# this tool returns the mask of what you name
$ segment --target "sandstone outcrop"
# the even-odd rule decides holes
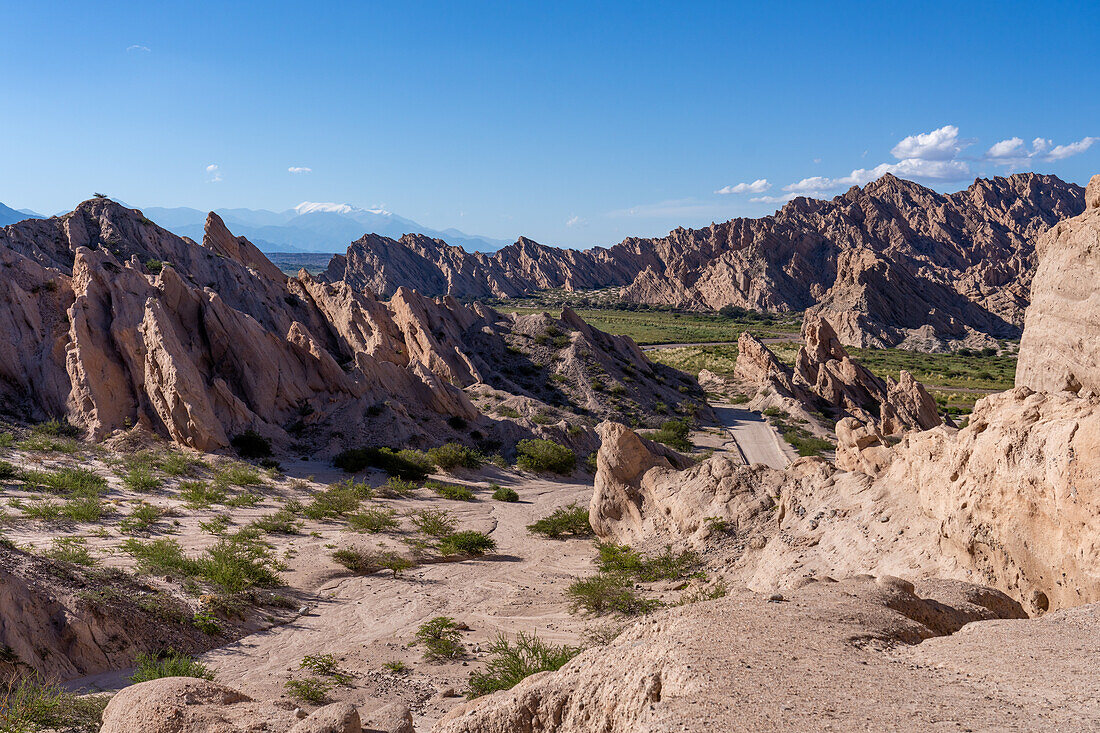
[[[550,733],[769,730],[929,729],[937,727],[945,709],[951,710],[952,724],[974,730],[1073,727],[1097,716],[1089,677],[1076,662],[1065,662],[1055,639],[1060,632],[1088,648],[1082,652],[1094,664],[1098,653],[1085,640],[1097,624],[1095,612],[1083,630],[1067,619],[965,625],[983,619],[1021,619],[1021,608],[999,592],[963,583],[935,580],[914,585],[894,578],[812,582],[770,603],[765,596],[737,590],[724,598],[658,613],[632,624],[607,646],[587,650],[557,672],[532,675],[510,690],[458,706],[435,727],[436,733],[505,733],[543,731]],[[1026,699],[1005,694],[1017,650],[1026,650],[1034,666],[1079,671],[1069,681],[1060,674],[1040,673],[1032,692],[1047,701],[1062,700],[1053,718]],[[971,642],[983,655],[953,662],[966,683],[950,684],[936,666],[951,663],[952,635],[960,629],[975,629]],[[1011,645],[985,630],[1017,623]],[[942,648],[924,653],[922,640],[944,641]],[[921,652],[923,664],[903,663]]]
[[[736,219],[699,230],[677,229],[661,239],[629,238],[612,247],[578,251],[547,247],[523,238],[491,255],[472,253],[417,234],[394,240],[369,234],[351,245],[346,255],[335,256],[322,277],[391,295],[403,284],[429,295],[448,294],[463,298],[506,297],[549,288],[584,289],[620,286],[623,299],[632,302],[715,310],[727,305],[774,311],[814,309],[835,325],[842,343],[858,346],[892,346],[936,350],[955,345],[991,345],[992,339],[1019,336],[1035,263],[1035,237],[1053,225],[1084,210],[1083,189],[1052,176],[1030,173],[976,180],[967,190],[945,195],[890,175],[825,202],[798,197],[772,216],[755,219]]]
[[[468,423],[488,442],[555,434],[532,423],[481,414],[465,390],[481,384],[532,399],[543,408],[563,413],[563,435],[580,413],[610,414],[612,400],[599,388],[601,380],[618,384],[623,408],[647,422],[657,418],[656,403],[674,404],[682,399],[681,386],[703,406],[702,394],[692,380],[666,367],[651,364],[632,341],[595,331],[569,310],[559,320],[545,316],[507,316],[480,306],[467,307],[450,298],[436,301],[399,287],[387,303],[347,282],[322,282],[303,272],[289,279],[244,237],[234,237],[214,213],[208,217],[202,244],[170,234],[141,215],[106,199],[92,199],[63,217],[22,222],[0,230],[0,312],[10,325],[0,349],[0,395],[7,412],[24,419],[66,418],[96,441],[134,424],[201,451],[224,449],[235,435],[252,430],[272,440],[276,446],[326,455],[355,444],[425,444],[469,437]],[[568,436],[594,450],[594,433]]]
[[[783,365],[764,344],[747,332],[742,333],[738,342],[738,355],[735,371],[736,377],[759,390],[750,405],[755,409],[778,407],[797,413],[805,420],[812,422],[814,413],[826,413],[834,419],[852,418],[884,435],[892,435],[914,429],[928,429],[944,423],[932,396],[906,371],[902,370],[897,381],[889,377],[884,381],[850,357],[830,324],[815,314],[807,313],[802,328],[803,342],[797,353],[794,368]]]

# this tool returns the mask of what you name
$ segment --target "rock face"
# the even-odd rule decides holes
[[[625,407],[649,419],[657,402],[676,403],[682,396],[676,386],[685,375],[650,364],[631,340],[596,332],[575,315],[514,317],[447,299],[438,302],[399,287],[385,303],[346,282],[321,282],[304,273],[288,279],[243,237],[233,237],[216,214],[209,215],[202,244],[170,234],[135,211],[105,199],[93,199],[63,217],[27,221],[0,229],[0,313],[9,325],[0,349],[0,398],[8,412],[25,419],[65,417],[94,440],[136,424],[204,452],[224,448],[235,435],[252,429],[284,448],[292,444],[322,455],[365,443],[394,445],[468,437],[469,431],[454,426],[477,422],[482,434],[527,438],[534,428],[482,416],[463,389],[484,384],[566,410],[610,411],[610,401],[597,390],[596,368],[609,379],[633,382],[624,392]],[[557,364],[557,381],[551,379],[545,364]],[[703,401],[697,384],[683,387]],[[537,367],[532,354],[548,352]]]
[[[1035,264],[1034,238],[1053,225],[1084,210],[1084,190],[1052,176],[1029,173],[978,180],[966,190],[945,195],[890,175],[828,201],[795,198],[774,215],[758,219],[736,219],[700,230],[677,229],[661,239],[629,238],[609,249],[561,250],[524,239],[493,254],[471,253],[422,236],[408,235],[397,241],[371,234],[354,243],[345,256],[336,256],[323,276],[328,282],[341,280],[388,295],[404,284],[430,295],[449,294],[458,297],[512,296],[545,288],[581,289],[618,286],[626,301],[715,310],[727,305],[774,311],[814,309],[834,325],[843,344],[940,349],[949,344],[987,345],[992,337],[1016,337],[1020,332]]]
[[[928,429],[944,423],[934,400],[908,372],[901,370],[898,381],[880,379],[849,356],[830,324],[815,313],[807,313],[802,328],[803,345],[799,348],[793,369],[781,363],[764,344],[747,332],[743,332],[738,342],[739,347],[735,376],[761,390],[751,405],[755,408],[772,407],[776,397],[788,407],[793,407],[807,416],[823,411],[838,419],[854,419],[863,425],[872,426],[876,433],[891,435],[914,429]]]
[[[895,578],[858,578],[838,582],[815,582],[784,595],[784,601],[770,604],[765,596],[736,590],[723,598],[664,611],[633,623],[610,644],[584,652],[558,671],[530,676],[511,689],[458,706],[437,725],[434,733],[555,733],[774,730],[896,730],[935,729],[948,709],[954,726],[974,730],[1076,727],[1098,715],[1086,665],[1063,661],[1058,634],[1084,644],[1082,652],[1093,665],[1100,655],[1085,639],[1098,623],[1094,613],[1080,631],[1072,620],[1004,621],[963,626],[978,619],[1021,619],[1020,607],[994,590],[945,580],[914,585]],[[1025,650],[1038,668],[1059,667],[1059,673],[1041,673],[1029,693],[1044,700],[1065,699],[1065,706],[1051,705],[1058,719],[1045,718],[1029,695],[1006,693],[1015,654]],[[954,634],[962,627],[976,653],[965,660],[952,658]],[[941,665],[965,673],[966,684],[946,684]],[[985,631],[1014,623],[1012,642]],[[926,652],[921,640],[944,641],[943,646]],[[919,653],[923,664],[903,663]]]
[[[1100,335],[1100,249],[1100,174],[1092,178],[1087,190],[1088,208],[1082,216],[1060,223],[1040,238],[1037,247],[1042,258],[1034,280],[1032,304],[1027,312],[1025,333],[1021,343],[1015,383],[1039,391],[1054,392],[1064,390],[1100,394],[1100,349],[1093,347]]]

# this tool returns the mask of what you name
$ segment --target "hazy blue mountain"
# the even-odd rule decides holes
[[[29,210],[23,209],[13,209],[1,203],[0,204],[0,226],[6,226],[10,224],[30,218],[43,218],[42,216]]]
[[[495,251],[510,242],[464,233],[452,227],[443,231],[434,230],[382,209],[364,209],[345,204],[303,202],[298,206],[282,212],[246,209],[221,209],[215,210],[234,234],[245,236],[265,252],[344,252],[350,243],[371,232],[394,238],[406,233],[421,233],[470,250]],[[197,240],[201,239],[207,212],[185,207],[146,207],[141,210],[149,218],[174,233]]]

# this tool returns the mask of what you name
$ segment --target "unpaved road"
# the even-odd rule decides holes
[[[789,449],[771,425],[758,413],[728,404],[712,403],[712,407],[722,427],[735,441],[748,465],[761,463],[780,470],[785,469],[792,459]]]

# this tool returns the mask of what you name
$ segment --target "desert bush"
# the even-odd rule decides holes
[[[145,493],[153,491],[161,486],[162,481],[153,474],[152,466],[144,463],[131,466],[123,475],[122,480],[123,484],[128,490],[141,493]]]
[[[412,523],[421,533],[433,537],[442,538],[454,533],[458,523],[451,514],[445,510],[438,510],[426,509],[417,512],[411,516]]]
[[[447,471],[460,467],[471,469],[479,468],[484,461],[483,457],[475,450],[456,442],[450,442],[427,451],[427,458],[440,469]]]
[[[7,480],[16,479],[21,477],[21,471],[15,466],[9,462],[0,460],[0,480]]]
[[[519,494],[513,489],[494,485],[490,488],[493,488],[492,498],[495,500],[505,502],[519,502]]]
[[[389,508],[369,508],[357,513],[348,515],[347,520],[351,528],[361,532],[377,533],[398,528],[399,524],[394,510]]]
[[[521,469],[538,472],[550,472],[567,475],[575,469],[576,459],[575,453],[570,449],[548,440],[536,439],[520,440],[516,447],[517,455],[516,464]]]
[[[53,539],[51,547],[42,554],[54,560],[82,566],[89,567],[97,565],[99,561],[91,554],[83,537],[58,537]]]
[[[300,509],[300,505],[295,506],[284,506],[275,512],[253,520],[249,525],[269,534],[299,534],[302,523],[297,518],[296,509]]]
[[[129,534],[147,532],[165,515],[165,511],[157,506],[142,502],[126,517],[120,521],[119,528],[121,532]]]
[[[37,489],[64,496],[99,496],[107,490],[107,480],[92,470],[81,468],[62,468],[52,472],[29,470],[20,473],[28,488]]]
[[[191,508],[204,508],[226,501],[227,493],[221,486],[203,481],[196,480],[179,482],[179,497]]]
[[[240,457],[247,459],[258,459],[268,457],[272,455],[271,441],[250,429],[241,434],[235,436],[230,439],[230,444],[237,452]]]
[[[416,633],[417,642],[425,648],[424,657],[429,661],[441,661],[460,658],[466,651],[460,640],[460,632],[453,618],[441,616],[427,621],[420,626]]]
[[[390,570],[395,579],[402,572],[416,567],[416,562],[392,551],[368,552],[350,547],[334,551],[332,556],[335,561],[354,572],[368,574],[384,569]]]
[[[341,670],[333,654],[321,654],[319,655],[306,655],[300,663],[299,668],[311,671],[317,675],[331,679],[338,684],[348,684],[351,680],[351,676]]]
[[[435,481],[429,481],[425,483],[425,487],[429,488],[443,498],[458,501],[475,501],[475,497],[472,491],[468,487],[459,485],[449,484],[445,484]]]
[[[231,508],[251,507],[260,503],[264,499],[261,495],[250,490],[231,496],[223,502],[225,506]]]
[[[279,586],[281,581],[277,573],[279,565],[269,546],[241,531],[236,534],[221,538],[198,559],[198,574],[206,581],[227,593],[237,593],[255,588],[266,588]]]
[[[315,494],[303,511],[306,517],[316,520],[332,519],[344,516],[358,509],[364,498],[368,498],[373,495],[373,489],[365,484],[355,484],[349,480],[331,485],[325,489]]]
[[[530,532],[544,535],[551,538],[559,538],[566,534],[576,537],[592,536],[593,532],[589,520],[589,513],[587,507],[582,507],[575,503],[571,503],[567,506],[558,508],[549,515],[527,526]]]
[[[600,573],[596,575],[574,581],[565,591],[574,611],[582,610],[593,615],[601,615],[607,613],[618,613],[624,615],[636,615],[649,612],[659,605],[657,601],[646,599],[635,591],[631,580],[621,575]]]
[[[410,666],[399,660],[392,660],[383,664],[383,668],[395,674],[404,674],[410,671]]]
[[[610,543],[597,543],[598,556],[597,565],[601,573],[623,576],[633,581],[650,582],[661,580],[676,580],[688,577],[700,566],[698,556],[689,550],[675,555],[671,550],[671,546],[666,546],[663,552],[656,556],[647,558],[627,546]]]
[[[502,634],[488,646],[489,657],[485,671],[471,673],[467,695],[470,699],[493,692],[510,689],[527,677],[538,672],[558,670],[581,651],[580,647],[558,646],[544,642],[537,635],[520,632],[513,642]]]
[[[296,679],[288,680],[284,685],[292,697],[299,702],[320,705],[326,701],[328,693],[333,688],[333,682],[314,677],[309,677],[304,679]]]
[[[168,677],[191,677],[209,680],[214,680],[214,673],[193,657],[169,650],[162,654],[156,655],[141,653],[135,658],[136,671],[128,678],[135,683]]]
[[[392,476],[408,480],[422,480],[430,473],[434,466],[428,456],[422,452],[408,449],[396,451],[386,447],[372,447],[346,450],[336,456],[333,462],[335,466],[349,473],[359,472],[369,467],[379,468]]]
[[[91,733],[99,730],[103,710],[109,700],[108,696],[89,696],[81,697],[65,690],[59,685],[48,683],[36,676],[25,676],[13,675],[0,685],[0,731],[7,733],[23,733],[27,731],[50,730],[61,730],[84,733]]]
[[[221,464],[215,468],[213,478],[216,484],[223,485],[233,485],[243,487],[263,485],[263,479],[258,470],[254,467],[244,463],[233,462]]]
[[[379,488],[379,492],[383,497],[390,498],[409,498],[420,486],[418,482],[402,479],[394,476],[390,476],[384,485]]]
[[[176,451],[167,451],[156,458],[156,466],[167,475],[175,477],[192,475],[198,469],[205,465],[203,461],[180,452]]]
[[[451,534],[442,538],[438,546],[439,553],[446,556],[462,555],[479,556],[496,549],[496,542],[491,538],[480,531],[466,530]]]
[[[688,438],[691,428],[691,422],[686,417],[665,421],[658,430],[646,436],[651,440],[665,444],[676,450],[685,452],[691,450],[695,447]]]

